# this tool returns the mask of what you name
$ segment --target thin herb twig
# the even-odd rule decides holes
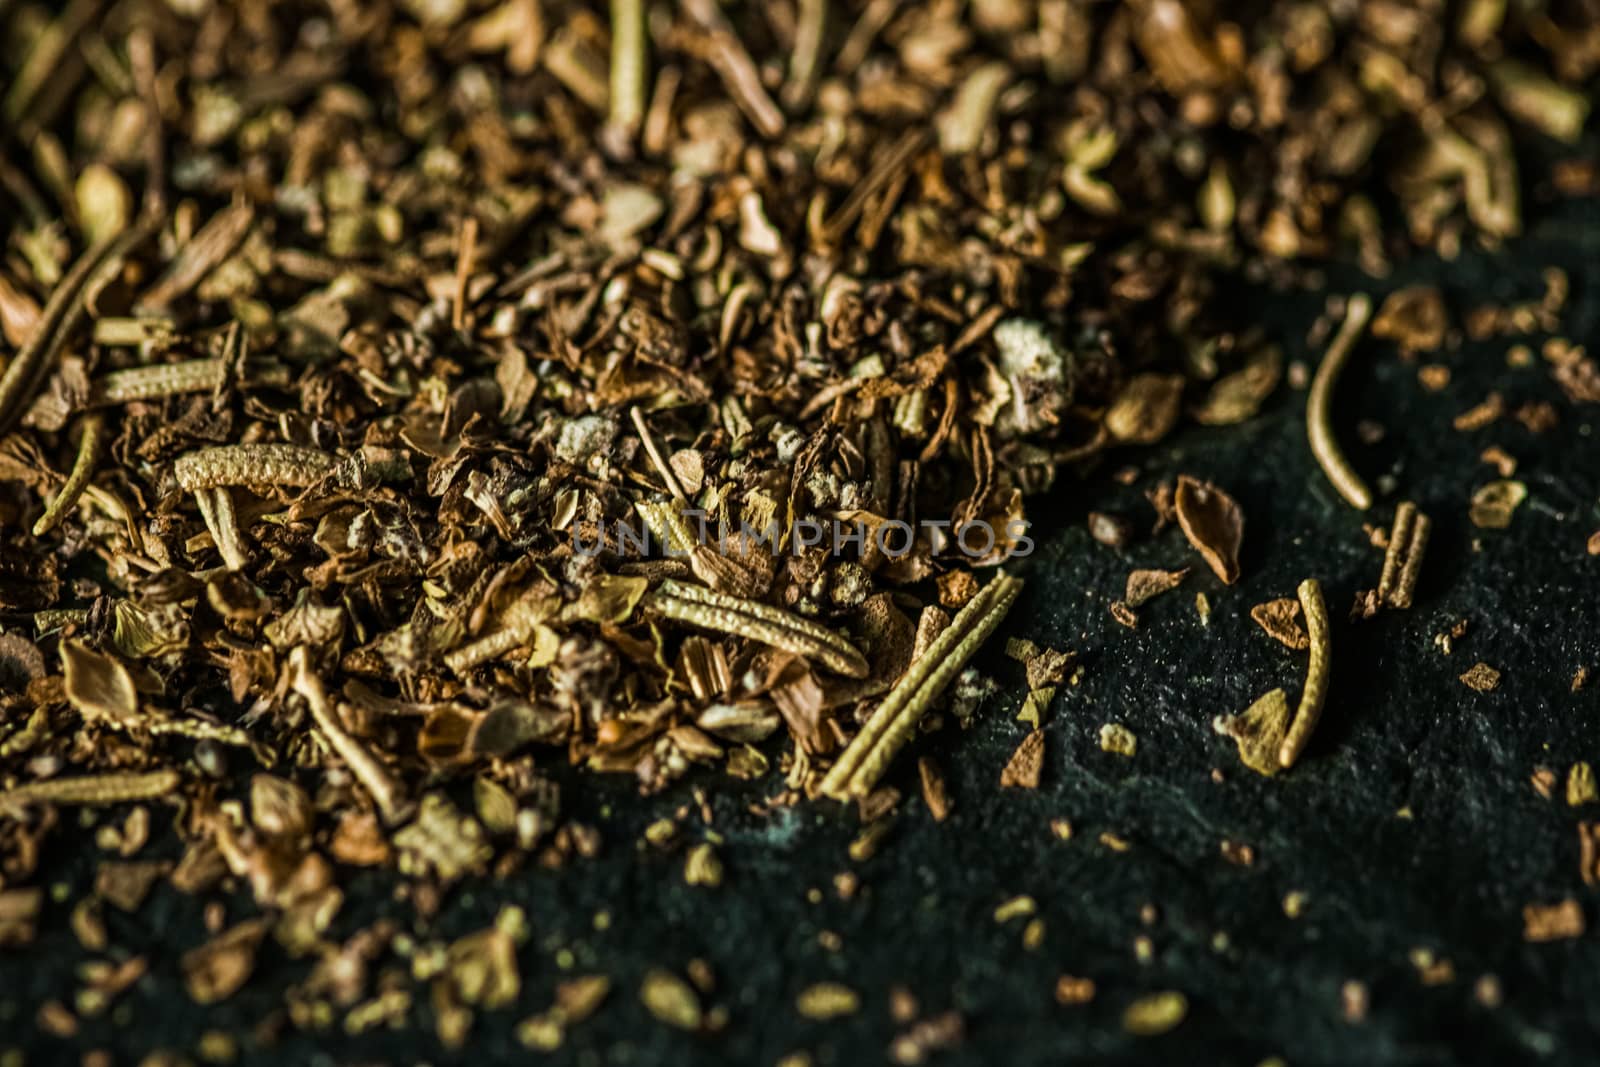
[[[152,233],[156,224],[154,219],[145,219],[138,225],[96,245],[84,253],[57,286],[46,304],[30,339],[16,354],[0,380],[0,435],[10,430],[31,402],[39,383],[76,328],[87,314],[86,296],[99,290],[108,278],[121,269],[125,256]]]
[[[1331,660],[1328,614],[1319,582],[1315,579],[1307,579],[1299,585],[1297,593],[1304,615],[1310,646],[1310,657],[1302,695],[1289,729],[1279,748],[1279,764],[1286,769],[1292,767],[1305,747],[1320,718],[1325,699]]]
[[[782,90],[782,101],[793,111],[801,111],[810,101],[815,87],[827,18],[828,0],[799,0],[796,22],[794,46],[791,54],[787,81]]]
[[[1002,573],[989,582],[932,641],[875,711],[820,784],[820,792],[839,799],[862,796],[871,791],[916,727],[917,722],[1003,619],[1022,587],[1022,581]]]
[[[49,533],[74,506],[92,477],[104,441],[105,417],[98,413],[91,413],[82,418],[77,454],[72,468],[61,490],[32,527],[32,536],[39,537]]]
[[[611,54],[609,108],[609,123],[614,133],[630,143],[638,133],[644,119],[646,104],[646,87],[649,75],[644,0],[611,0]]]
[[[462,223],[459,236],[458,251],[453,293],[452,328],[458,331],[464,329],[469,295],[468,291],[473,262],[475,257],[479,226],[476,216],[468,215]]]
[[[358,739],[345,728],[320,679],[311,668],[308,649],[301,644],[291,651],[288,665],[291,687],[306,700],[318,731],[372,796],[385,823],[393,825],[410,815],[411,806],[405,799],[400,784],[379,759]]]
[[[670,580],[663,582],[651,599],[651,605],[662,615],[690,625],[745,637],[820,663],[837,673],[854,678],[865,678],[869,672],[867,661],[855,647],[836,633],[819,624],[761,602],[717,593],[695,586]]]
[[[687,502],[688,497],[671,466],[664,457],[638,406],[631,406],[630,416],[640,437],[647,454],[661,476],[672,496],[681,503]]]
[[[253,444],[220,446],[189,452],[175,461],[174,471],[180,486],[187,491],[233,485],[277,485],[304,487],[314,485],[336,469],[338,461],[333,455],[313,448],[288,444]]]
[[[786,125],[783,114],[767,92],[755,63],[714,0],[682,0],[683,7],[706,32],[709,38],[705,58],[720,78],[737,105],[761,135],[770,139],[783,134]]]
[[[1428,516],[1417,509],[1414,503],[1407,501],[1398,506],[1390,533],[1377,593],[1378,603],[1399,608],[1410,608],[1432,524]]]
[[[1371,300],[1364,292],[1348,297],[1345,318],[1316,371],[1307,400],[1307,433],[1313,455],[1329,480],[1344,499],[1358,510],[1365,510],[1373,503],[1370,490],[1342,453],[1333,432],[1331,420],[1332,395],[1338,379],[1371,315]]]
[[[880,157],[879,161],[868,174],[861,179],[824,225],[824,236],[828,243],[836,243],[861,213],[871,198],[890,184],[897,174],[907,167],[928,142],[931,132],[925,127],[918,126],[907,131]]]

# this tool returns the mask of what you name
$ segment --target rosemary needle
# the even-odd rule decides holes
[[[77,454],[72,468],[60,492],[51,502],[32,528],[32,536],[39,537],[51,531],[70,510],[82,494],[93,474],[103,443],[105,423],[104,415],[94,413],[83,417]]]
[[[1310,644],[1310,658],[1302,696],[1289,729],[1280,747],[1279,762],[1284,769],[1292,767],[1305,747],[1320,717],[1325,699],[1331,658],[1328,615],[1319,582],[1315,579],[1307,579],[1300,584],[1297,591],[1304,615]]]
[[[664,616],[692,625],[742,636],[819,662],[832,671],[853,678],[865,678],[870,672],[869,664],[857,649],[838,634],[819,624],[761,602],[722,594],[667,579],[652,597],[651,605]]]
[[[1371,314],[1371,299],[1364,293],[1356,293],[1348,298],[1345,318],[1316,371],[1307,400],[1307,433],[1313,455],[1334,487],[1346,501],[1359,510],[1364,510],[1372,504],[1371,492],[1342,453],[1334,436],[1331,423],[1331,399],[1336,383]]]
[[[1022,587],[1022,581],[1001,573],[973,598],[914,662],[827,774],[820,786],[821,793],[841,799],[867,794],[913,731],[918,720],[1002,620]]]

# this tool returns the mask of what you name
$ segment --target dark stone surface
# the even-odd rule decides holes
[[[1429,394],[1389,345],[1363,345],[1335,402],[1340,435],[1368,480],[1394,479],[1368,517],[1343,506],[1313,465],[1303,439],[1303,393],[1282,388],[1261,417],[1242,427],[1184,431],[1163,448],[1127,454],[1142,474],[1131,488],[1100,475],[1063,482],[1033,513],[1041,548],[1022,570],[1030,582],[1003,632],[1080,652],[1085,675],[1048,712],[1045,778],[1037,793],[998,790],[999,771],[1020,738],[1021,671],[993,643],[980,662],[1005,685],[966,733],[949,727],[921,739],[890,778],[908,796],[879,854],[859,865],[846,856],[856,814],[822,803],[759,817],[744,810],[776,782],[734,796],[720,777],[710,791],[728,878],[715,892],[682,885],[683,853],[638,849],[643,826],[693,800],[694,775],[665,795],[640,800],[626,781],[565,780],[566,809],[600,828],[606,844],[598,860],[455,888],[428,936],[450,938],[487,926],[502,903],[524,906],[534,934],[519,954],[524,988],[516,1009],[479,1014],[468,1054],[439,1049],[423,986],[404,1030],[300,1032],[285,1024],[270,1045],[249,1037],[310,967],[269,945],[250,986],[214,1009],[194,1007],[178,980],[177,956],[203,939],[202,904],[161,886],[138,914],[108,913],[114,957],[147,954],[151,972],[68,1044],[39,1036],[32,1019],[46,997],[72,1002],[83,952],[66,928],[68,906],[93,880],[91,833],[59,834],[44,867],[63,888],[33,949],[0,955],[0,1045],[27,1048],[29,1063],[66,1063],[97,1047],[130,1064],[157,1047],[192,1053],[203,1030],[242,1031],[245,1062],[536,1062],[513,1038],[514,1023],[549,1005],[556,982],[574,973],[608,973],[617,985],[597,1017],[573,1029],[557,1061],[597,1064],[712,1062],[767,1064],[804,1049],[820,1064],[881,1063],[893,1035],[886,989],[903,983],[929,1014],[955,1009],[967,1018],[967,1042],[933,1063],[1218,1062],[1253,1064],[1277,1054],[1293,1063],[1589,1062],[1600,1043],[1596,938],[1525,944],[1522,905],[1578,897],[1592,923],[1600,917],[1579,877],[1577,822],[1600,815],[1537,796],[1528,779],[1536,767],[1600,759],[1594,709],[1600,684],[1569,692],[1574,670],[1600,664],[1595,559],[1583,547],[1597,520],[1596,409],[1569,406],[1542,365],[1508,369],[1505,340],[1447,350],[1450,387]],[[1322,723],[1300,767],[1273,781],[1251,774],[1209,723],[1276,685],[1297,696],[1306,661],[1261,634],[1247,611],[1313,575],[1323,580],[1333,618],[1333,689]],[[1136,632],[1106,614],[1132,567],[1196,563],[1175,527],[1116,552],[1090,541],[1082,518],[1090,505],[1150,524],[1142,490],[1181,471],[1212,479],[1238,497],[1248,517],[1242,581],[1227,589],[1199,566],[1183,587],[1146,605]],[[1406,264],[1373,292],[1424,279],[1445,287],[1456,323],[1474,302],[1537,297],[1544,264],[1565,265],[1574,283],[1564,334],[1600,349],[1600,221],[1591,205],[1556,207],[1505,253]],[[1412,497],[1436,522],[1416,608],[1355,625],[1344,618],[1357,589],[1375,585],[1381,560],[1361,522],[1386,524],[1397,499]],[[710,961],[730,1024],[715,1037],[672,1033],[646,1015],[636,991],[647,966],[682,968],[694,956]],[[1471,489],[1497,476],[1477,455],[1493,443],[1517,457],[1530,494],[1507,531],[1477,531],[1466,519]],[[1470,435],[1450,431],[1449,420],[1496,388],[1510,401],[1553,400],[1562,424],[1538,437],[1510,418]],[[411,908],[383,877],[357,873],[330,936],[342,938],[384,913],[410,925]],[[1164,1038],[1125,1036],[1120,1013],[1138,995],[1182,989],[1192,1004],[1187,1022]],[[1252,295],[1291,359],[1315,361],[1303,342],[1321,294]],[[864,994],[858,1016],[824,1024],[798,1018],[794,995],[816,980],[844,981]],[[948,777],[954,814],[935,825],[917,798],[915,755],[933,754]],[[1023,892],[1036,898],[1048,931],[1036,952],[1021,948],[1021,922],[995,923],[995,906]],[[1053,984],[1063,972],[1094,978],[1100,991],[1087,1006],[1056,1005]],[[1350,978],[1369,984],[1371,1016],[1361,1025],[1343,1021],[1339,989]],[[1420,947],[1454,963],[1454,981],[1425,987],[1408,955]],[[1139,739],[1131,760],[1100,751],[1096,734],[1106,721],[1123,722]],[[1474,693],[1457,676],[1481,659],[1505,672],[1494,693]],[[1474,981],[1497,974],[1505,1003],[1492,1011],[1474,1002]],[[1223,838],[1253,846],[1254,866],[1233,866],[1218,851]],[[1354,444],[1356,420],[1377,420],[1389,433],[1374,447]],[[845,869],[860,874],[860,894],[841,901],[830,880]],[[1433,639],[1462,618],[1469,630],[1447,657]],[[1309,896],[1301,918],[1286,918],[1281,901],[1293,889]],[[241,896],[227,902],[230,923],[255,911]],[[1106,830],[1132,843],[1119,854],[1096,840]],[[1071,841],[1051,836],[1053,816],[1072,820]],[[1197,620],[1195,593],[1211,598],[1210,626]],[[1333,272],[1334,292],[1373,281]],[[1134,957],[1139,934],[1154,946],[1148,963]]]

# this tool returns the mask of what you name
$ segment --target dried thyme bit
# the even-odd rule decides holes
[[[403,797],[399,783],[361,741],[346,730],[326,692],[321,681],[311,669],[308,649],[301,644],[292,651],[289,658],[290,684],[307,702],[317,726],[324,738],[371,794],[385,822],[391,826],[409,816],[413,805]]]
[[[187,491],[237,485],[277,485],[304,487],[314,485],[336,469],[338,462],[333,455],[316,449],[289,444],[252,444],[218,446],[187,453],[175,462],[174,471],[180,486]]]
[[[869,665],[860,652],[838,634],[819,624],[757,601],[727,595],[672,580],[664,581],[650,600],[651,606],[668,618],[707,629],[743,636],[821,663],[834,672],[854,678],[865,678],[870,672]]]
[[[62,805],[103,806],[126,802],[160,798],[174,791],[181,782],[180,774],[171,768],[151,772],[98,774],[27,783],[0,794],[0,808],[7,808],[19,803],[44,803]]]
[[[41,537],[50,532],[73,507],[89,483],[103,445],[105,426],[104,416],[90,413],[83,418],[75,462],[63,487],[31,529],[33,537]]]
[[[92,387],[90,403],[95,406],[111,406],[137,401],[196,392],[209,392],[219,387],[226,379],[227,363],[223,358],[212,358],[128,368],[109,372],[96,379]]]
[[[1326,694],[1331,655],[1328,617],[1319,582],[1315,579],[1305,579],[1297,590],[1305,617],[1310,644],[1310,660],[1300,702],[1292,722],[1279,750],[1279,763],[1285,770],[1292,767],[1305,747],[1320,717]]]
[[[822,793],[840,800],[869,793],[915,728],[917,722],[1003,619],[1023,586],[1021,580],[1002,573],[989,582],[915,660],[840,757],[819,786]]]
[[[1348,298],[1344,321],[1316,371],[1307,400],[1307,433],[1313,455],[1334,487],[1346,501],[1359,510],[1366,510],[1373,503],[1370,490],[1344,457],[1333,434],[1331,419],[1332,395],[1338,379],[1371,314],[1371,300],[1365,293],[1357,293]]]
[[[1431,520],[1409,500],[1398,506],[1391,530],[1377,593],[1378,603],[1404,609],[1411,606],[1423,556],[1431,529]]]

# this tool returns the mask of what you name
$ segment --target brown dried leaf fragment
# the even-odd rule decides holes
[[[1158,442],[1170,432],[1178,419],[1184,380],[1183,376],[1143,373],[1131,378],[1104,416],[1104,426],[1114,439],[1122,443],[1151,444]]]
[[[1270,636],[1292,650],[1301,651],[1309,648],[1309,637],[1299,618],[1301,609],[1297,599],[1285,597],[1272,600],[1254,606],[1251,610],[1251,618]]]
[[[1192,411],[1195,420],[1205,425],[1231,425],[1253,417],[1278,385],[1282,375],[1283,362],[1281,349],[1275,345],[1266,345],[1252,353],[1244,367],[1219,379],[1211,388],[1204,402]]]
[[[1174,507],[1179,524],[1186,537],[1218,577],[1226,584],[1233,584],[1240,576],[1238,556],[1243,534],[1244,520],[1242,512],[1232,497],[1209,482],[1203,482],[1187,475],[1179,475],[1174,499]]]
[[[1479,692],[1486,693],[1494,690],[1499,684],[1502,672],[1480,661],[1460,676],[1460,681],[1469,687]]]
[[[1435,350],[1443,344],[1450,323],[1441,292],[1435,286],[1417,285],[1397,290],[1387,297],[1372,325],[1373,336],[1395,341],[1405,354]]]
[[[1290,720],[1290,712],[1287,695],[1283,689],[1275,688],[1259,698],[1242,714],[1230,716],[1218,716],[1212,726],[1217,733],[1231,738],[1236,742],[1240,759],[1247,767],[1265,776],[1275,775],[1281,768],[1278,754]]]
[[[125,912],[136,912],[142,905],[153,887],[173,867],[168,861],[143,861],[139,862],[106,862],[99,865],[96,876],[95,891],[97,896]]]
[[[1523,912],[1525,926],[1524,937],[1527,942],[1544,942],[1576,938],[1584,933],[1586,926],[1583,909],[1576,899],[1570,897],[1552,905],[1525,904]]]
[[[1126,581],[1124,600],[1128,607],[1137,608],[1155,597],[1180,585],[1188,575],[1190,567],[1170,571],[1158,569],[1138,569],[1131,572]]]
[[[1074,652],[1043,648],[1026,661],[1025,668],[1026,681],[1030,689],[1038,689],[1061,684],[1075,665],[1078,658]]]
[[[1042,731],[1035,729],[1023,738],[1002,772],[1000,783],[1003,788],[1013,788],[1036,789],[1039,785],[1042,769],[1044,750],[1044,739]]]
[[[137,715],[138,697],[131,675],[119,660],[94,650],[78,640],[68,639],[61,643],[60,651],[65,679],[64,686],[67,698],[86,720],[109,720],[115,722],[128,722]]]
[[[226,999],[242,988],[254,970],[257,949],[271,925],[269,918],[257,917],[240,923],[206,943],[185,953],[179,961],[187,992],[195,1002],[203,1005],[216,1003]]]

